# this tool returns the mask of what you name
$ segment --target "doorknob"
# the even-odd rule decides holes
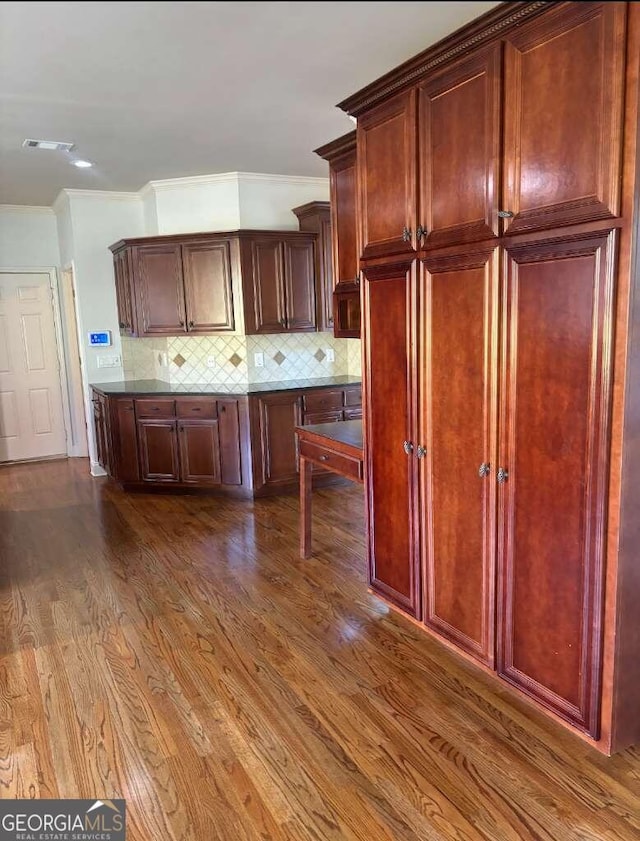
[[[403,446],[404,452],[408,455],[410,455],[413,451],[414,448],[412,443],[406,440],[403,442]]]

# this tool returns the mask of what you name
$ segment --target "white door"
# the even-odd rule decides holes
[[[67,450],[57,346],[49,275],[41,273],[12,273],[0,272],[0,462],[65,455]]]

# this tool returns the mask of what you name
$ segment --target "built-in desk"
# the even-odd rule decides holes
[[[361,419],[296,427],[296,432],[299,442],[300,466],[300,553],[302,558],[309,558],[311,553],[312,473],[314,465],[329,470],[346,478],[363,483],[363,444]]]

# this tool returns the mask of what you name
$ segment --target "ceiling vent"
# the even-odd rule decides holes
[[[73,143],[44,140],[26,139],[23,142],[22,146],[28,148],[34,148],[48,150],[70,152],[74,147]]]

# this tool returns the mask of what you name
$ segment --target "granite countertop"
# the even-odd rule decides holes
[[[267,382],[263,383],[221,384],[196,383],[190,384],[173,384],[158,380],[127,380],[112,382],[91,384],[91,388],[106,395],[135,395],[144,394],[160,396],[185,395],[193,394],[202,395],[236,395],[240,396],[272,392],[357,385],[361,384],[361,377],[343,375],[342,376]]]

